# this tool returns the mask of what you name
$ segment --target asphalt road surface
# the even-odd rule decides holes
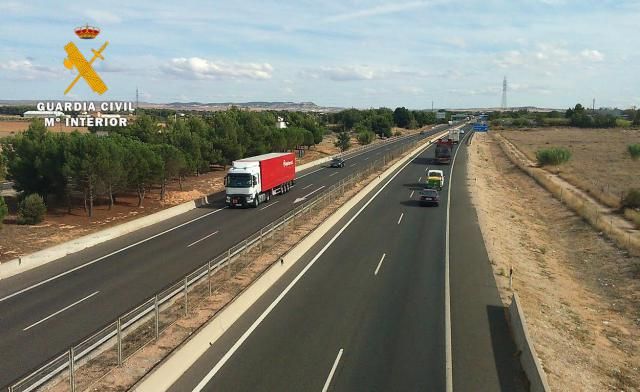
[[[305,201],[293,202],[311,193],[315,194],[355,172],[369,161],[380,157],[399,145],[430,136],[446,128],[441,126],[424,134],[386,144],[380,147],[348,158],[343,169],[313,168],[298,174],[296,185],[291,192],[274,198],[257,209],[224,209],[224,193],[216,194],[211,205],[193,210],[174,218],[68,256],[57,261],[10,278],[0,281],[0,381],[0,385],[6,385],[97,330],[183,276]]]
[[[388,182],[354,208],[263,296],[172,386],[171,391],[323,391],[446,391],[445,296],[445,246],[447,189],[441,191],[440,207],[421,207],[417,200],[418,190],[424,187],[425,170],[433,152],[432,148],[413,159]],[[493,279],[479,233],[465,184],[464,160],[460,160],[454,170],[452,210],[460,206],[462,211],[451,213],[451,244],[457,249],[468,247],[469,251],[451,251],[452,291],[469,284],[466,290],[452,296],[453,391],[517,391],[518,368],[513,346],[504,322],[504,314],[492,309],[499,306]],[[450,166],[441,166],[450,181]],[[479,274],[478,278],[466,278],[466,273]],[[463,144],[458,158],[465,156]],[[468,273],[462,269],[473,265]]]

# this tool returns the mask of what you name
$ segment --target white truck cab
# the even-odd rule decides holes
[[[255,198],[260,196],[262,192],[261,186],[260,169],[260,164],[256,161],[250,162],[236,161],[233,166],[229,169],[226,179],[226,190],[228,202],[230,202],[231,195],[241,196],[247,204],[255,204]],[[264,201],[266,200],[258,200],[258,203]],[[266,199],[267,195],[262,198]]]

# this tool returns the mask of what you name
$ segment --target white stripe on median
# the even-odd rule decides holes
[[[95,292],[77,301],[58,311],[50,315],[31,325],[23,329],[23,331],[26,331],[40,324],[61,313],[82,302],[98,294],[99,292],[100,291],[95,291]]]
[[[397,224],[399,225],[401,223],[404,213],[401,213],[401,214],[398,220]]]
[[[322,390],[322,392],[327,392],[330,386],[331,382],[336,370],[340,360],[343,353],[342,347],[339,351],[329,374]]]
[[[188,245],[187,247],[190,247],[197,244],[214,235],[218,233],[218,231],[216,231]]]
[[[414,194],[414,191],[412,191],[410,195],[410,198],[412,198]]]
[[[278,200],[270,203],[266,206],[259,209],[261,211],[270,207],[278,203],[280,201]],[[302,189],[304,189],[303,187]]]
[[[384,259],[385,259],[386,255],[387,254],[383,254],[374,272],[374,275],[377,275],[382,264]]]

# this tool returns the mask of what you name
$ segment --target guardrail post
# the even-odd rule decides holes
[[[119,317],[117,321],[117,352],[118,366],[122,366],[122,331],[121,318]]]
[[[184,302],[185,310],[185,318],[188,314],[188,276],[185,276],[184,281],[184,298],[185,304]]]
[[[71,392],[75,392],[75,367],[74,369],[75,354],[73,346],[71,346],[68,353],[69,359],[69,376],[70,388]]]
[[[156,294],[154,298],[154,302],[155,320],[155,340],[159,340],[159,306],[158,295]]]
[[[208,287],[208,291],[210,297],[212,295],[212,291],[211,272],[211,261],[208,261],[207,271]]]

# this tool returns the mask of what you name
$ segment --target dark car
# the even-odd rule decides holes
[[[344,159],[340,158],[335,158],[331,160],[330,167],[335,168],[342,168],[345,166],[345,162]]]
[[[440,197],[438,191],[434,189],[424,189],[419,193],[420,199],[420,204],[423,205],[433,205],[437,206],[439,205]]]

